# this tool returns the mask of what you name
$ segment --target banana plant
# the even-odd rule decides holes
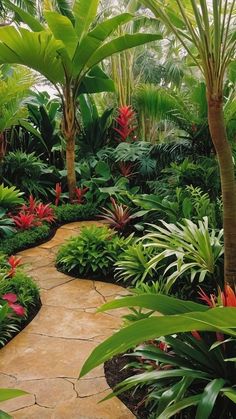
[[[29,14],[7,0],[5,0],[6,5],[14,11],[29,28],[11,26],[0,28],[0,62],[15,63],[22,64],[35,70],[41,74],[55,86],[61,99],[63,112],[62,123],[62,132],[66,141],[66,157],[68,186],[70,199],[74,198],[76,184],[75,163],[75,139],[80,129],[76,113],[76,104],[78,96],[82,93],[92,93],[104,91],[114,91],[114,84],[105,74],[98,65],[105,59],[112,55],[148,42],[162,38],[159,34],[136,33],[132,35],[128,34],[112,37],[113,33],[120,27],[133,19],[133,15],[129,13],[124,13],[98,23],[96,19],[99,4],[99,0],[74,0],[70,13],[66,15],[53,10],[44,10],[45,25]]]
[[[181,43],[189,57],[191,64],[196,65],[200,70],[205,79],[208,110],[208,120],[212,141],[217,152],[220,169],[224,213],[223,217],[225,250],[224,271],[224,280],[234,287],[236,286],[236,266],[235,262],[236,256],[236,184],[231,147],[227,137],[223,107],[223,98],[224,80],[228,69],[236,64],[236,54],[235,8],[236,0],[228,1],[214,0],[141,0],[142,4],[150,9],[158,19],[162,21]]]

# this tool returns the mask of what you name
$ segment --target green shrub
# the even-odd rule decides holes
[[[17,323],[18,323],[17,319],[16,318],[12,318],[10,317],[11,311],[10,307],[6,304],[1,305],[0,303],[0,347],[4,346],[6,342],[10,339],[12,335],[18,331]]]
[[[143,281],[144,279],[149,280],[153,277],[153,273],[154,272],[150,271],[146,274],[148,267],[148,263],[155,254],[152,248],[145,248],[142,243],[138,243],[128,246],[120,256],[119,260],[115,264],[116,268],[115,272],[115,276],[117,280],[126,281],[130,281],[134,285],[140,281]]]
[[[17,270],[14,276],[10,279],[4,278],[0,279],[0,296],[9,293],[13,293],[17,295],[17,300],[26,310],[27,313],[31,307],[37,305],[40,300],[39,293],[39,289],[37,285],[25,272],[21,270]]]
[[[11,238],[1,240],[0,247],[0,252],[10,255],[33,246],[37,243],[42,241],[46,241],[50,237],[51,233],[51,227],[45,224],[29,230],[21,231],[17,232],[14,236],[10,237]]]
[[[105,226],[102,227],[93,226],[82,228],[80,236],[71,238],[66,244],[61,247],[57,256],[57,266],[65,272],[71,272],[75,275],[84,277],[95,276],[105,276],[113,274],[114,264],[121,253],[125,250],[132,239],[132,237],[122,238]]]
[[[88,204],[81,205],[71,204],[67,204],[57,207],[53,206],[56,218],[57,218],[58,223],[64,223],[77,221],[82,220],[87,220],[93,218],[97,213],[97,209],[95,205],[96,204],[92,204],[88,203]]]

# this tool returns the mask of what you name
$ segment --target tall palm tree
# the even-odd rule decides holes
[[[158,19],[162,21],[181,43],[192,61],[201,71],[205,79],[207,91],[208,119],[211,136],[218,158],[221,176],[221,181],[224,215],[223,214],[225,255],[224,268],[224,277],[226,282],[236,288],[236,184],[231,147],[227,138],[223,108],[223,94],[224,80],[227,69],[235,59],[236,42],[235,21],[235,10],[236,0],[141,0],[142,4],[150,9]]]
[[[75,0],[71,9],[60,7],[60,11],[48,10],[44,12],[45,25],[18,7],[5,0],[12,9],[31,30],[21,27],[9,26],[0,28],[0,62],[15,63],[27,66],[39,72],[55,86],[61,98],[63,111],[62,132],[66,141],[66,157],[68,186],[70,199],[73,199],[76,185],[75,162],[75,139],[80,129],[76,114],[77,96],[82,93],[92,93],[104,91],[114,91],[114,84],[104,73],[98,65],[102,61],[113,54],[160,38],[159,34],[150,34],[139,33],[132,35],[126,34],[116,37],[112,37],[113,33],[122,25],[132,20],[133,16],[129,13],[125,13],[115,16],[100,23],[96,22],[99,0]]]

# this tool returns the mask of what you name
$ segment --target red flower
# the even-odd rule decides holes
[[[191,332],[192,335],[195,339],[200,341],[201,340],[203,339],[201,337],[199,333],[200,332],[194,331]]]
[[[200,287],[200,292],[198,293],[200,297],[201,300],[207,303],[208,306],[212,307],[216,307],[216,296],[214,294],[210,294],[210,298]]]
[[[62,191],[61,183],[56,183],[55,190],[56,197],[55,200],[55,206],[58,206],[60,198]]]
[[[17,257],[12,255],[8,258],[8,262],[11,268],[8,273],[9,278],[10,277],[13,277],[15,274],[16,268],[20,265],[21,261],[21,258],[17,258]]]
[[[236,295],[233,289],[228,285],[226,285],[223,292],[221,292],[221,298],[223,306],[230,307],[236,307]]]
[[[24,316],[25,314],[25,308],[21,306],[22,305],[16,303],[17,299],[17,298],[16,294],[10,293],[9,293],[2,296],[2,299],[6,301],[9,307],[19,316]]]
[[[126,141],[131,134],[136,128],[134,125],[135,117],[135,113],[131,106],[123,106],[118,109],[119,113],[117,119],[116,117],[116,122],[118,126],[113,129],[119,134],[120,138],[116,138],[118,142],[122,142]]]

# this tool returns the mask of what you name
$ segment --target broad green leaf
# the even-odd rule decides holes
[[[116,38],[110,41],[103,45],[94,52],[86,64],[87,68],[91,68],[106,58],[112,55],[134,47],[158,40],[162,39],[162,36],[158,34],[149,34],[139,33],[134,35],[127,34]]]
[[[56,40],[61,40],[65,46],[68,53],[71,58],[73,57],[78,42],[78,38],[75,30],[71,22],[67,17],[60,14],[56,12],[45,12],[44,15],[48,24],[48,25],[54,36]]]
[[[208,419],[210,416],[215,404],[217,398],[219,393],[226,381],[226,380],[219,378],[211,381],[205,388],[200,401],[199,401],[197,410],[196,415],[196,419]]]
[[[0,388],[0,402],[2,402],[11,399],[28,394],[27,392],[21,390],[15,389],[4,388]]]
[[[91,31],[84,37],[80,44],[78,44],[73,60],[74,72],[75,75],[79,75],[83,69],[86,63],[90,57],[117,28],[122,24],[126,23],[130,21],[133,16],[127,13],[123,14],[119,15],[109,19],[99,24]]]
[[[31,32],[23,28],[17,29],[11,25],[7,27],[0,27],[0,63],[22,64],[39,72],[45,76],[50,81],[55,84],[62,81],[64,77],[64,72],[60,60],[59,54],[60,50],[63,50],[63,45],[61,41],[55,40],[51,34],[46,32]]]
[[[236,336],[236,325],[235,320],[236,312],[236,308],[226,308],[214,308],[204,312],[197,312],[181,314],[182,315],[161,316],[153,317],[141,320],[121,330],[109,338],[95,349],[85,363],[81,371],[80,376],[86,375],[89,371],[117,354],[122,353],[142,342],[163,336],[166,336],[183,332],[189,332],[194,330],[203,331],[221,331],[221,332],[232,336]]]
[[[173,297],[166,296],[161,294],[143,294],[143,295],[127,297],[122,298],[106,303],[99,308],[98,311],[105,311],[118,308],[125,307],[139,307],[148,309],[156,311],[163,314],[168,315],[178,314],[196,311],[205,311],[209,310],[209,307],[202,304],[200,304],[189,301],[180,300]]]
[[[78,94],[86,93],[90,93],[90,94],[94,93],[105,92],[114,92],[115,90],[115,86],[113,80],[108,77],[99,66],[96,66],[84,77],[83,78],[78,91]]]
[[[78,37],[79,43],[82,39],[87,33],[91,24],[94,20],[97,14],[98,4],[99,4],[99,0],[75,0],[73,8],[73,11],[75,19],[75,29]]]

